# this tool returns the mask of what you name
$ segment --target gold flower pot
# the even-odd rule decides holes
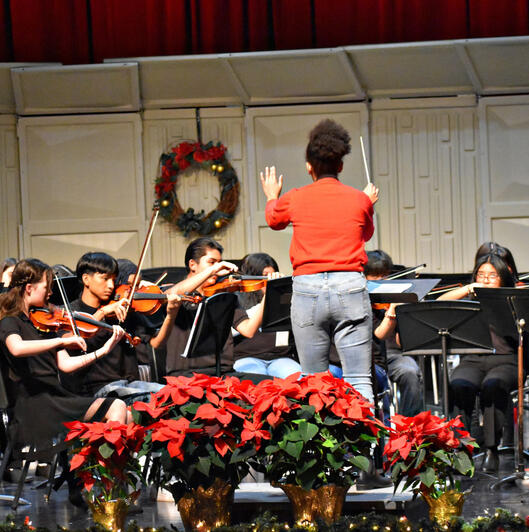
[[[461,516],[465,497],[470,491],[462,492],[455,490],[450,490],[445,492],[437,499],[432,498],[427,492],[423,491],[422,495],[429,507],[429,517],[431,521],[441,526],[448,525],[453,517]]]
[[[324,485],[317,489],[307,490],[295,485],[274,483],[273,485],[282,489],[285,493],[291,502],[294,519],[296,523],[309,522],[315,522],[317,518],[321,519],[327,524],[331,524],[337,521],[341,515],[346,494],[347,488],[343,486],[333,485]]]
[[[108,502],[97,500],[95,502],[87,501],[88,506],[92,513],[92,518],[95,523],[99,524],[108,530],[116,532],[124,529],[125,520],[127,516],[131,503],[130,499],[116,499]]]
[[[194,531],[206,532],[220,526],[226,526],[230,524],[231,514],[233,503],[234,490],[232,486],[222,479],[216,478],[214,482],[209,488],[205,489],[201,486],[192,490],[186,494],[178,501],[177,505],[185,530],[189,532]]]

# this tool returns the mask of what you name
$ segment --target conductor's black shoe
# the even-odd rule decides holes
[[[374,472],[369,472],[361,471],[358,479],[356,483],[356,488],[361,491],[374,489],[385,488],[394,485],[391,479],[382,475],[375,470]]]
[[[498,449],[494,449],[488,448],[482,466],[482,471],[489,473],[497,473],[499,468],[499,454],[497,450]]]

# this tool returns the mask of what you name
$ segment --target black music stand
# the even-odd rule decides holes
[[[275,279],[268,280],[266,286],[266,292],[265,303],[261,328],[262,332],[273,332],[291,330],[291,324],[290,311],[292,295],[292,277],[288,276]]]
[[[515,451],[516,472],[491,484],[490,489],[494,489],[512,480],[522,487],[529,487],[529,476],[525,471],[524,455],[526,454],[524,447],[523,417],[524,413],[524,381],[523,346],[524,332],[529,319],[529,291],[513,288],[475,288],[476,296],[481,303],[484,314],[487,320],[495,330],[502,332],[502,336],[509,338],[517,347],[518,383],[517,389],[518,401],[517,426],[517,443]]]
[[[234,314],[237,303],[237,296],[233,293],[218,293],[202,301],[198,306],[194,321],[186,347],[182,356],[187,357],[197,357],[210,355],[214,352],[216,363],[216,376],[221,377],[221,358],[222,350],[228,338],[233,321]]]
[[[480,311],[480,303],[471,301],[434,301],[398,306],[396,312],[401,344],[403,351],[403,355],[436,355],[441,356],[443,380],[443,413],[447,418],[449,414],[448,389],[448,378],[447,355],[452,354],[490,354],[494,352],[487,323],[482,318]]]
[[[68,301],[73,301],[78,298],[81,291],[81,286],[76,276],[68,276],[60,278],[67,296]],[[51,303],[58,306],[63,306],[64,304],[63,300],[60,293],[56,279],[53,279],[49,301]]]

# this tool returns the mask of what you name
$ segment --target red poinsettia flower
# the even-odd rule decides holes
[[[241,440],[244,444],[244,442],[255,440],[255,446],[257,450],[261,447],[262,440],[269,440],[271,437],[269,430],[263,430],[263,422],[244,420],[244,428],[241,434]]]

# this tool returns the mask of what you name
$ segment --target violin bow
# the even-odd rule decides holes
[[[61,279],[55,273],[54,277],[58,287],[59,287],[60,294],[64,304],[64,306],[68,314],[68,318],[72,327],[73,332],[77,337],[81,337],[79,330],[75,321],[73,318],[73,313]],[[86,353],[83,349],[83,353],[86,354]]]
[[[139,281],[139,277],[150,241],[153,233],[155,225],[159,212],[159,206],[155,203],[152,214],[149,227],[144,243],[143,248],[141,252],[136,271],[130,291],[128,297],[125,299],[126,303],[125,311],[127,315],[132,302],[133,297]]]
[[[363,141],[363,138],[361,134],[360,136],[360,141],[362,154],[365,171],[368,185],[369,184],[371,184],[371,179],[369,169],[367,162],[367,159]]]

